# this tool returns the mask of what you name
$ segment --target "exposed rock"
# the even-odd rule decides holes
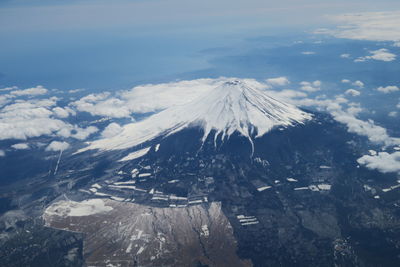
[[[58,202],[49,207],[44,215],[46,225],[55,228],[84,233],[86,237],[84,243],[84,253],[87,265],[104,266],[111,263],[115,266],[197,266],[201,264],[209,266],[251,266],[251,261],[241,260],[236,254],[237,246],[230,223],[222,212],[220,204],[215,202],[208,205],[197,205],[180,208],[158,208],[132,203],[126,203],[104,199],[105,206],[113,208],[105,212],[93,214],[86,216],[69,216],[65,211],[65,201],[62,209],[53,207],[60,207]],[[76,202],[71,202],[76,208]]]

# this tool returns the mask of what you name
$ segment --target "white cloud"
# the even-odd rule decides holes
[[[98,128],[93,126],[90,126],[86,128],[82,128],[75,126],[73,130],[72,131],[76,132],[72,134],[71,133],[71,137],[79,140],[84,140],[88,138],[91,134],[98,132]]]
[[[322,83],[318,80],[317,80],[313,82],[302,81],[300,84],[301,85],[300,89],[304,91],[311,92],[315,92],[320,90],[321,89],[320,87]]]
[[[314,81],[312,84],[314,85],[312,86],[319,87],[322,85],[322,82],[318,80]]]
[[[360,91],[353,89],[350,89],[346,90],[345,94],[347,94],[353,96],[353,97],[358,96],[361,94]]]
[[[398,113],[397,111],[392,111],[388,113],[388,116],[393,117],[397,117]]]
[[[86,89],[71,89],[73,90],[69,90],[68,93],[72,94],[84,91]]]
[[[375,12],[353,13],[331,16],[330,19],[336,22],[339,26],[335,29],[320,29],[314,32],[320,34],[328,34],[340,38],[360,40],[383,41],[392,41],[396,42],[400,41],[400,11],[392,11],[390,12]]]
[[[351,84],[360,88],[363,88],[364,87],[364,83],[361,81],[358,80],[354,82]]]
[[[68,149],[70,145],[66,142],[53,141],[46,147],[46,151],[59,151]]]
[[[334,96],[336,97],[330,101],[332,101],[336,103],[341,104],[347,103],[349,102],[348,99],[347,99],[342,95],[336,95],[338,96]]]
[[[350,58],[351,56],[352,55],[345,53],[347,54],[341,54],[340,57],[343,58]]]
[[[15,86],[10,86],[12,87],[8,87],[2,88],[1,87],[0,92],[9,91],[14,90],[19,88]]]
[[[56,104],[56,99],[47,99],[38,101],[33,100],[29,101],[18,101],[12,104],[6,105],[0,112],[0,140],[9,139],[20,139],[24,140],[30,137],[37,137],[43,135],[50,135],[55,132],[67,127],[66,123],[57,119],[51,118],[52,112],[48,109]]]
[[[306,98],[307,94],[305,92],[290,90],[284,90],[280,91],[268,90],[268,94],[279,99],[301,106],[315,106],[318,110],[323,109],[328,111],[333,117],[337,121],[344,124],[347,128],[348,132],[367,137],[371,142],[385,146],[392,146],[400,144],[400,139],[389,136],[386,129],[376,124],[371,120],[364,121],[355,117],[363,110],[359,104],[350,102],[344,95],[337,95],[332,100],[322,96],[314,99]],[[159,93],[164,94],[168,100],[161,104],[152,104],[138,108],[137,110],[142,112],[151,110],[156,111],[163,107],[167,108],[171,105],[178,105],[177,99],[169,99],[173,96],[180,95],[186,96],[186,92],[183,88],[193,83],[203,84],[198,80],[193,81],[186,81],[184,86],[178,82],[169,87],[170,84],[141,86],[133,90],[122,92],[116,96],[128,106],[133,103],[147,99],[152,96],[156,96]],[[267,84],[261,84],[254,80],[249,80],[253,86],[260,88],[268,88],[268,85],[283,85],[288,83],[288,80],[283,77],[279,77],[266,80]],[[111,138],[121,132],[121,126],[115,123],[111,123],[105,128],[101,134],[103,138]],[[322,83],[318,80],[313,82],[304,81],[300,83],[302,90],[308,92],[320,91]],[[211,89],[206,90],[202,87],[201,89],[192,91],[197,97],[201,96],[201,93],[205,94],[214,88],[211,84],[215,84],[208,81],[207,84]],[[97,104],[97,100],[103,101],[111,97],[110,95],[105,96],[91,95],[88,97],[94,99],[93,103]],[[351,82],[350,80],[343,79],[343,83],[351,84],[360,88],[364,87],[364,84],[360,81]],[[345,94],[356,96],[360,95],[360,92],[354,89],[348,89]],[[182,102],[189,101],[190,97],[179,100]],[[134,108],[129,108],[131,113]],[[85,102],[88,102],[86,97]]]
[[[17,143],[19,144],[15,144],[11,146],[13,148],[17,150],[25,150],[30,148],[28,144],[26,143]]]
[[[4,150],[0,150],[0,157],[4,157],[6,155]]]
[[[96,127],[90,126],[86,128],[81,128],[76,125],[72,125],[62,120],[74,112],[73,107],[80,111],[86,111],[94,115],[114,117],[130,117],[132,113],[138,113],[155,112],[172,106],[184,104],[207,93],[227,80],[227,77],[217,79],[201,79],[189,81],[182,81],[154,85],[150,84],[135,87],[130,90],[122,91],[115,94],[105,93],[88,95],[73,103],[68,107],[57,107],[58,98],[53,98],[37,100],[16,100],[11,104],[4,106],[0,111],[0,139],[25,139],[43,135],[58,136],[66,138],[86,139],[89,135],[99,131]],[[343,95],[339,95],[332,99],[325,99],[321,97],[314,99],[307,98],[307,92],[315,92],[321,90],[321,80],[310,82],[304,81],[300,83],[302,91],[288,90],[276,91],[268,90],[271,96],[299,105],[308,106],[315,106],[326,110],[331,113],[335,120],[345,124],[349,131],[368,138],[372,142],[382,144],[386,146],[400,144],[400,140],[389,136],[385,128],[378,126],[372,120],[364,121],[355,117],[363,110],[358,103],[350,103]],[[290,83],[286,77],[278,77],[265,80],[265,84],[252,79],[245,80],[246,83],[257,88],[268,89],[272,86],[284,86]],[[121,132],[122,127],[116,123],[110,123],[101,134],[103,138],[109,138]],[[69,144],[65,142],[54,141],[45,149],[49,151],[57,151],[68,148]],[[342,82],[362,88],[364,84],[360,81],[352,82],[344,78]],[[354,89],[350,89],[346,91],[347,95],[357,96],[361,93]],[[389,86],[379,91],[390,91],[394,89]],[[347,109],[341,106],[347,104]]]
[[[290,82],[287,77],[275,77],[277,78],[272,78],[266,79],[266,81],[269,85],[274,86],[284,86],[290,84]]]
[[[348,100],[340,96],[339,96],[334,99],[311,99],[309,98],[301,99],[297,101],[293,101],[293,103],[301,106],[314,106],[323,109],[327,110],[333,117],[337,121],[346,125],[347,128],[350,133],[354,133],[363,136],[367,137],[371,142],[382,145],[387,146],[397,145],[400,144],[400,138],[394,138],[389,136],[386,129],[382,127],[375,124],[373,120],[364,121],[354,117],[362,110],[358,104],[348,103]],[[343,110],[342,105],[346,103],[350,108],[346,110],[348,111]]]
[[[353,105],[349,104],[350,108],[349,106],[346,110],[346,114],[347,113],[353,116],[356,116],[363,111],[363,108],[358,104]]]
[[[92,134],[98,132],[98,128],[93,126],[90,126],[86,128],[81,128],[75,125],[74,126],[70,125],[65,125],[67,126],[63,128],[58,131],[57,131],[56,135],[65,138],[74,138],[79,140],[83,140],[87,138]]]
[[[386,94],[398,91],[400,90],[400,88],[396,86],[388,86],[384,87],[380,87],[375,90],[382,92]]]
[[[172,106],[185,104],[217,87],[230,78],[222,78],[215,79],[207,79],[187,80],[175,82],[158,84],[150,84],[137,86],[129,90],[119,92],[113,96],[109,93],[93,94],[84,97],[72,103],[71,106],[82,112],[88,112],[93,115],[120,118],[130,117],[132,113],[141,113],[156,112]],[[251,86],[259,88],[268,88],[269,86],[252,79],[244,79],[245,82]]]
[[[389,153],[385,152],[379,152],[377,155],[373,156],[369,155],[365,155],[358,159],[357,161],[359,164],[364,165],[369,169],[374,169],[384,173],[393,172],[400,172],[400,152]]]
[[[368,60],[375,60],[388,62],[393,61],[395,60],[397,56],[395,54],[388,52],[390,51],[384,48],[383,48],[381,49],[376,50],[372,51],[369,51],[370,55],[368,56],[360,57],[354,60],[354,62],[364,62]]]
[[[56,107],[58,98],[54,97],[46,99],[17,100],[12,103],[5,106],[0,110],[0,140],[13,139],[25,140],[29,138],[42,136],[45,135],[56,135],[64,137],[70,137],[78,139],[86,138],[89,134],[94,133],[98,129],[92,126],[85,129],[70,124],[55,117],[56,114],[60,115],[60,109]]]
[[[103,131],[101,134],[102,137],[105,138],[109,138],[113,137],[122,132],[123,129],[119,124],[115,123],[110,123]]]
[[[10,92],[11,95],[20,96],[25,96],[30,95],[28,96],[41,95],[45,94],[49,91],[47,89],[42,86],[38,85],[40,86],[38,86],[31,88],[18,90],[14,90]]]
[[[400,138],[393,138],[389,136],[386,129],[375,124],[372,120],[364,121],[355,117],[363,110],[359,104],[350,102],[341,95],[339,95],[332,99],[328,99],[324,96],[313,98],[305,98],[307,95],[301,95],[302,92],[294,91],[293,90],[275,91],[271,90],[267,93],[276,98],[298,106],[309,107],[315,107],[319,110],[326,110],[332,115],[335,120],[346,125],[349,132],[354,133],[358,135],[367,137],[371,142],[388,146],[400,144]],[[347,105],[348,109],[343,109],[342,105]],[[313,85],[321,85],[319,81]],[[307,85],[313,84],[308,82]]]
[[[227,81],[227,78],[219,78],[217,79],[201,79],[186,81],[187,80],[170,83],[158,84],[154,85],[152,84],[135,87],[132,89],[121,93],[121,97],[126,101],[132,112],[142,113],[158,111],[172,106],[184,104],[189,102],[200,96],[205,94]],[[258,83],[254,80],[244,80],[252,86],[260,86],[260,83]]]
[[[9,95],[0,95],[0,107],[1,107],[9,103],[11,99],[11,96]]]
[[[106,92],[105,93],[95,94],[91,94],[80,99],[72,104],[78,111],[87,112],[95,116],[102,116],[118,118],[129,117],[131,113],[130,108],[126,104],[126,102],[120,99],[114,97],[110,97],[110,93]]]
[[[218,79],[201,79],[190,81],[182,81],[171,83],[138,86],[126,91],[122,91],[112,95],[110,93],[92,94],[82,98],[71,105],[81,111],[86,111],[94,115],[114,117],[130,117],[132,113],[138,113],[155,112],[176,105],[180,105],[189,102],[195,98],[205,95],[220,84],[228,79],[220,78]],[[289,90],[275,91],[269,90],[269,94],[276,98],[285,100],[295,104],[306,106],[315,106],[318,108],[322,108],[330,112],[335,120],[346,125],[348,131],[366,137],[372,142],[388,146],[400,144],[400,140],[389,136],[386,129],[377,125],[372,120],[364,121],[355,117],[363,110],[358,103],[350,103],[343,95],[339,95],[332,99],[321,98],[311,99],[307,98],[307,93],[299,91]],[[284,86],[290,83],[286,76],[267,79],[265,85],[249,78],[246,82],[257,88],[270,89],[270,86]],[[103,138],[110,138],[120,133],[123,128],[116,123],[110,123],[101,134]],[[321,81],[317,81],[311,82],[304,81],[300,83],[301,91],[314,92],[321,90]],[[57,135],[71,137],[71,131],[78,131],[76,126],[71,129],[71,127],[65,127],[58,132]],[[343,78],[342,83],[351,84],[359,88],[363,88],[364,84],[360,81],[351,82],[351,81]],[[346,90],[346,95],[356,96],[360,95],[360,91],[353,89]],[[47,150],[61,150],[59,142],[54,145],[48,147]],[[82,129],[83,132],[96,132],[88,129],[85,131]],[[347,105],[347,108],[343,108],[342,105]],[[57,112],[53,109],[54,114]]]
[[[301,54],[306,55],[312,55],[317,54],[315,52],[311,51],[305,51],[301,52]]]
[[[277,91],[273,91],[271,90],[267,91],[268,95],[270,95],[275,98],[286,102],[292,102],[294,99],[307,97],[307,94],[299,91],[286,89],[286,90]]]
[[[372,120],[364,121],[357,118],[350,114],[341,111],[337,111],[332,113],[335,119],[340,122],[346,124],[349,132],[359,134],[357,135],[366,136],[372,142],[380,144],[388,145],[388,146],[400,143],[400,141],[396,139],[389,136],[385,128],[376,125]]]
[[[61,118],[65,118],[69,117],[70,114],[74,114],[74,111],[73,111],[69,108],[68,107],[64,108],[60,107],[56,107],[52,109],[53,112],[56,117]]]

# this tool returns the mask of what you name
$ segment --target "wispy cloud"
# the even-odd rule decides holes
[[[24,89],[13,90],[9,93],[12,95],[21,96],[25,96],[25,95],[29,96],[38,95],[43,95],[49,92],[48,91],[48,90],[42,86],[37,86],[32,88]]]
[[[370,55],[356,58],[354,61],[355,62],[364,62],[369,60],[373,60],[382,61],[388,62],[396,60],[396,55],[392,53],[387,49],[382,48],[382,49],[375,50],[373,51],[369,51]]]
[[[386,94],[398,91],[400,91],[400,88],[396,86],[390,86],[382,87],[383,86],[379,87],[376,90],[378,91]]]
[[[300,89],[304,91],[311,92],[315,92],[321,90],[321,81],[317,80],[312,82],[303,81],[299,84],[301,85]]]
[[[353,96],[353,97],[358,96],[361,94],[360,91],[353,89],[349,89],[345,91],[345,95],[346,94]]]
[[[283,76],[281,77],[279,77],[266,79],[266,81],[269,85],[274,86],[284,86],[290,84],[290,82],[288,78]]]
[[[18,143],[11,146],[11,147],[17,150],[25,150],[30,148],[30,146],[26,143]]]
[[[395,42],[400,41],[400,11],[392,11],[388,12],[375,12],[353,13],[329,16],[331,20],[339,25],[333,29],[329,29],[325,28],[316,30],[315,33],[320,34],[328,34],[340,38],[360,40],[383,41],[393,41]]]

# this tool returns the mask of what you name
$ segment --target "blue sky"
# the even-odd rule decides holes
[[[126,88],[136,84],[172,80],[184,77],[184,73],[200,71],[212,67],[207,56],[199,52],[209,49],[235,47],[236,49],[247,45],[246,40],[260,36],[302,36],[318,27],[327,27],[333,24],[325,16],[350,12],[381,11],[400,9],[399,1],[380,1],[378,7],[376,1],[327,1],[303,0],[263,1],[259,0],[243,1],[183,1],[179,0],[123,1],[39,1],[11,0],[0,2],[0,33],[3,40],[0,45],[0,86],[13,86],[28,87],[40,84],[50,87],[62,89],[86,88],[91,90],[116,89]]]

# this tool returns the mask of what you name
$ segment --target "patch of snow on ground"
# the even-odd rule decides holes
[[[320,190],[330,190],[331,189],[331,185],[327,184],[320,184],[318,185],[317,185]]]
[[[383,192],[388,192],[398,188],[400,188],[400,185],[394,185],[396,186],[392,186],[388,188],[382,189]]]
[[[133,178],[137,178],[135,177],[139,174],[139,170],[137,169],[133,169],[131,172],[131,177]]]
[[[109,185],[110,188],[125,189],[129,189],[136,190],[136,186],[122,185]]]
[[[159,149],[160,148],[160,144],[157,144],[155,147],[155,151],[156,153]]]
[[[254,216],[237,215],[237,218],[241,224],[243,226],[257,224],[259,223],[258,219]]]
[[[130,243],[125,252],[128,253],[130,253],[132,249],[132,243]]]
[[[97,183],[96,183],[91,186],[94,188],[101,189],[102,187]]]
[[[303,190],[307,190],[311,189],[308,187],[297,187],[299,188],[294,188],[295,191]]]
[[[210,236],[209,235],[209,230],[207,225],[202,225],[201,230],[201,235],[202,235],[206,237]]]
[[[256,189],[260,192],[263,191],[267,189],[270,189],[272,187],[270,186],[264,186]]]
[[[109,206],[105,206],[104,200],[100,199],[87,199],[89,200],[84,200],[80,202],[73,201],[69,200],[65,200],[54,203],[47,208],[44,213],[46,215],[53,216],[51,215],[66,217],[70,217],[68,216],[74,217],[87,216],[100,213],[104,213],[112,210],[113,208]]]
[[[315,185],[310,185],[309,188],[311,191],[319,191],[319,188]]]
[[[140,254],[144,251],[144,247],[140,247],[137,253],[138,256]]]
[[[125,200],[124,198],[113,196],[111,196],[110,199],[121,202]]]
[[[187,197],[179,197],[175,195],[171,195],[169,196],[170,200],[181,200],[186,201],[187,199]]]
[[[370,191],[373,189],[368,185],[363,185],[364,190],[366,191]]]
[[[133,160],[141,157],[145,155],[149,152],[150,148],[151,147],[147,147],[147,148],[142,149],[131,153],[126,156],[118,161],[121,161],[119,162]]]
[[[114,185],[131,185],[136,183],[136,181],[127,181],[123,182],[115,182]]]
[[[331,167],[329,166],[322,165],[318,168],[323,169],[331,169]]]
[[[187,203],[189,204],[198,204],[203,203],[203,200],[201,199],[197,200],[192,200]]]
[[[98,196],[109,197],[110,195],[103,193],[99,192],[95,192],[95,195]]]

